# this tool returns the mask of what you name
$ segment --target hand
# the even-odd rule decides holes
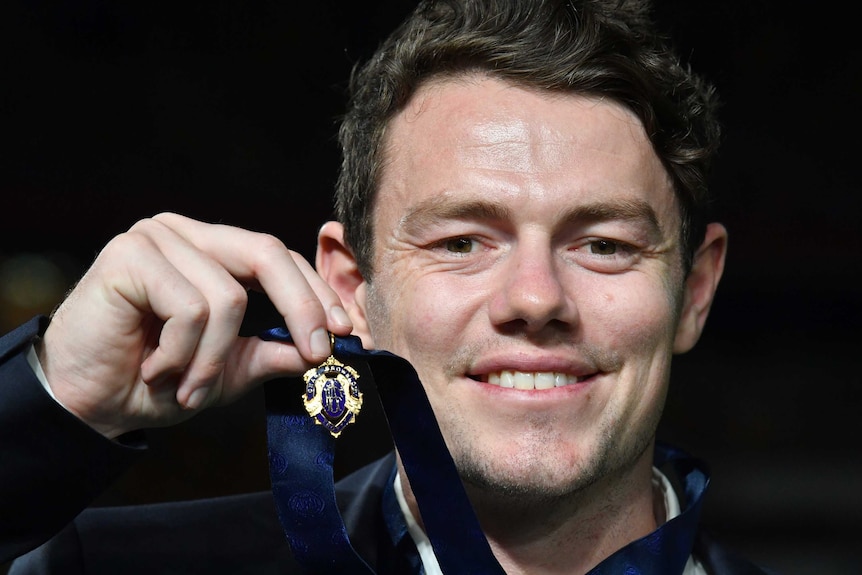
[[[272,236],[223,225],[207,224],[167,212],[142,221],[109,242],[65,301],[59,306],[37,350],[48,381],[58,401],[92,427],[110,438],[134,429],[170,425],[189,418],[200,408],[227,403],[270,378],[299,374],[324,360],[331,351],[327,330],[343,336],[351,332],[351,325],[338,297],[305,260]],[[264,290],[281,315],[294,338],[294,345],[237,336],[247,306],[247,289]]]

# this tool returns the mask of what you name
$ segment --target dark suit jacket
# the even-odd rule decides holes
[[[0,339],[0,453],[3,459],[0,474],[0,563],[18,555],[9,575],[62,574],[209,574],[293,574],[308,573],[294,561],[278,520],[271,492],[192,501],[127,507],[93,508],[81,511],[138,456],[140,448],[108,441],[52,401],[30,369],[23,351],[44,326],[44,320],[36,319]],[[417,555],[406,529],[388,529],[384,518],[385,492],[394,478],[394,454],[390,454],[338,482],[337,499],[354,548],[382,575],[416,573]],[[700,533],[694,551],[712,574],[761,575],[766,572],[735,556]]]

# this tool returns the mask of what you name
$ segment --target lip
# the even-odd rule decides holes
[[[516,405],[526,406],[525,401],[535,408],[566,404],[576,397],[581,397],[584,392],[595,384],[605,373],[593,364],[570,355],[539,353],[499,353],[492,357],[482,357],[463,376],[473,383],[473,390],[483,396],[493,396],[495,401],[509,402],[514,401]],[[520,389],[516,387],[505,387],[488,381],[490,374],[498,375],[502,372],[522,372],[527,374],[544,373],[552,373],[566,376],[570,381],[565,385],[543,388],[534,388]]]
[[[523,395],[543,395],[572,393],[582,389],[597,380],[603,373],[597,372],[590,375],[579,377],[576,382],[560,386],[549,387],[544,389],[532,388],[534,389],[521,389],[509,386],[509,387],[499,385],[487,382],[487,376],[481,378],[474,376],[467,376],[467,380],[480,385],[483,390],[493,393],[505,393]]]
[[[517,419],[529,414],[558,414],[562,417],[569,417],[583,409],[591,395],[590,391],[601,381],[602,372],[598,372],[592,376],[573,384],[545,389],[520,389],[509,387],[503,387],[469,377],[463,380],[467,385],[460,387],[461,398],[470,405],[484,406],[492,410],[495,417],[502,421],[513,417]]]
[[[529,373],[558,373],[579,379],[578,384],[588,380],[602,372],[598,367],[587,361],[580,360],[574,357],[555,354],[541,354],[521,352],[514,352],[505,354],[498,353],[494,356],[482,358],[473,364],[465,375],[472,380],[487,383],[489,374],[499,373],[505,371]]]

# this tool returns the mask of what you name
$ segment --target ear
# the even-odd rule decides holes
[[[685,281],[683,302],[674,342],[674,353],[683,353],[689,351],[697,342],[703,330],[718,284],[723,272],[727,248],[728,233],[722,224],[710,223],[707,227],[705,237],[695,256],[692,268]]]
[[[338,295],[354,326],[352,334],[360,337],[364,346],[368,349],[373,348],[373,342],[368,325],[366,313],[366,283],[359,270],[352,252],[345,242],[342,223],[330,221],[322,226],[318,234],[318,243],[315,264],[317,272]]]

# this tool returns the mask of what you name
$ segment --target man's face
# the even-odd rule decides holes
[[[679,238],[680,218],[672,186],[637,117],[618,104],[597,98],[532,92],[489,78],[434,82],[419,91],[408,107],[391,121],[386,157],[374,213],[374,277],[366,287],[364,306],[374,346],[406,357],[417,369],[453,457],[468,484],[553,496],[573,491],[614,470],[623,469],[645,454],[653,438],[665,396],[683,291]]]

